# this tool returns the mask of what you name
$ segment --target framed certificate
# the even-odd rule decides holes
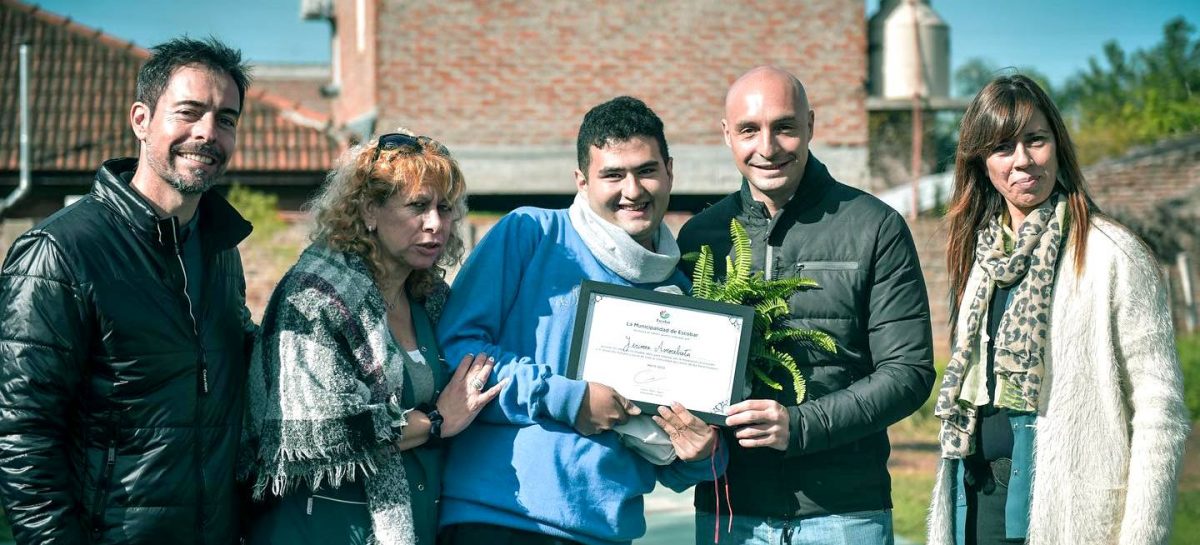
[[[581,285],[567,376],[608,385],[650,414],[657,414],[657,406],[679,402],[707,423],[724,426],[726,407],[742,400],[754,310],[748,307],[585,280]]]

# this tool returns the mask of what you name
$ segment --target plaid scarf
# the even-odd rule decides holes
[[[254,459],[247,468],[253,479],[255,499],[261,499],[269,487],[271,494],[282,495],[302,482],[315,491],[323,485],[336,488],[345,480],[363,479],[376,544],[415,544],[409,488],[400,453],[393,444],[400,437],[392,428],[404,377],[402,349],[393,341],[387,323],[385,302],[363,260],[356,255],[334,251],[317,242],[307,248],[273,293],[253,352],[248,380],[247,441]]]
[[[1026,412],[1036,410],[1045,371],[1044,352],[1047,337],[1057,261],[1065,231],[1066,200],[1055,194],[1027,216],[1019,228],[1016,243],[1011,253],[1004,251],[1002,218],[993,218],[985,230],[980,231],[977,241],[973,274],[982,275],[983,279],[976,292],[964,301],[966,328],[958,332],[952,357],[947,366],[934,414],[943,420],[939,439],[944,458],[963,458],[973,451],[972,435],[976,427],[978,408],[991,402],[997,407]],[[989,393],[986,387],[986,333],[987,308],[997,285],[1014,286],[1012,302],[1004,312],[995,337],[994,366],[997,381],[995,392]]]

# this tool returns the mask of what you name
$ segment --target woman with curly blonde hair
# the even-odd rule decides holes
[[[441,486],[441,440],[461,432],[505,384],[483,390],[494,364],[486,355],[466,356],[451,378],[432,331],[447,291],[443,269],[458,262],[464,247],[455,225],[465,215],[465,185],[458,165],[445,148],[430,138],[394,133],[347,151],[329,176],[321,194],[311,203],[317,218],[311,244],[278,285],[268,305],[250,365],[247,437],[253,461],[249,466],[256,499],[266,502],[251,526],[250,543],[433,543],[437,525],[437,504]]]

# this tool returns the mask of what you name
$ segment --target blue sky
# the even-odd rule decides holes
[[[1158,43],[1164,23],[1175,16],[1183,16],[1194,25],[1200,25],[1200,0],[1011,0],[990,3],[983,0],[933,0],[932,6],[950,26],[952,67],[972,57],[985,57],[998,66],[1031,66],[1043,72],[1057,85],[1085,66],[1089,57],[1101,55],[1102,44],[1113,38],[1128,51]],[[178,0],[32,0],[44,8],[147,47],[183,32],[196,36],[213,34],[241,48],[253,62],[325,63],[329,61],[329,29],[326,23],[300,21],[298,0],[213,0],[182,2]],[[867,16],[876,12],[880,0],[865,0]]]
[[[1090,57],[1101,58],[1103,43],[1115,39],[1127,52],[1152,46],[1161,41],[1163,25],[1174,17],[1183,16],[1193,25],[1200,25],[1200,1],[1193,0],[1009,0],[998,2],[979,0],[933,0],[932,7],[950,25],[952,68],[972,57],[985,57],[999,66],[1031,66],[1044,73],[1055,86],[1086,66]],[[867,15],[876,12],[879,0],[867,0]]]

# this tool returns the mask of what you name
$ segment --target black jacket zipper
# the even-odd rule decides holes
[[[196,509],[195,534],[197,543],[204,543],[204,510],[203,499],[205,495],[204,462],[202,443],[201,409],[200,405],[204,397],[208,396],[209,388],[206,357],[193,303],[188,292],[188,277],[185,263],[182,254],[182,244],[178,237],[179,230],[178,217],[172,216],[167,223],[168,232],[164,232],[163,222],[159,222],[160,240],[169,245],[173,253],[183,281],[182,292],[187,314],[191,321],[197,348],[197,382],[198,396],[196,403],[194,418],[194,426],[197,437],[193,444],[194,455],[196,462]]]
[[[115,413],[111,411],[107,414],[110,421],[109,435],[102,462],[101,473],[99,478],[95,485],[95,493],[92,506],[92,529],[93,537],[98,537],[102,533],[104,518],[105,499],[108,494],[108,486],[112,476],[116,460],[118,426]]]

